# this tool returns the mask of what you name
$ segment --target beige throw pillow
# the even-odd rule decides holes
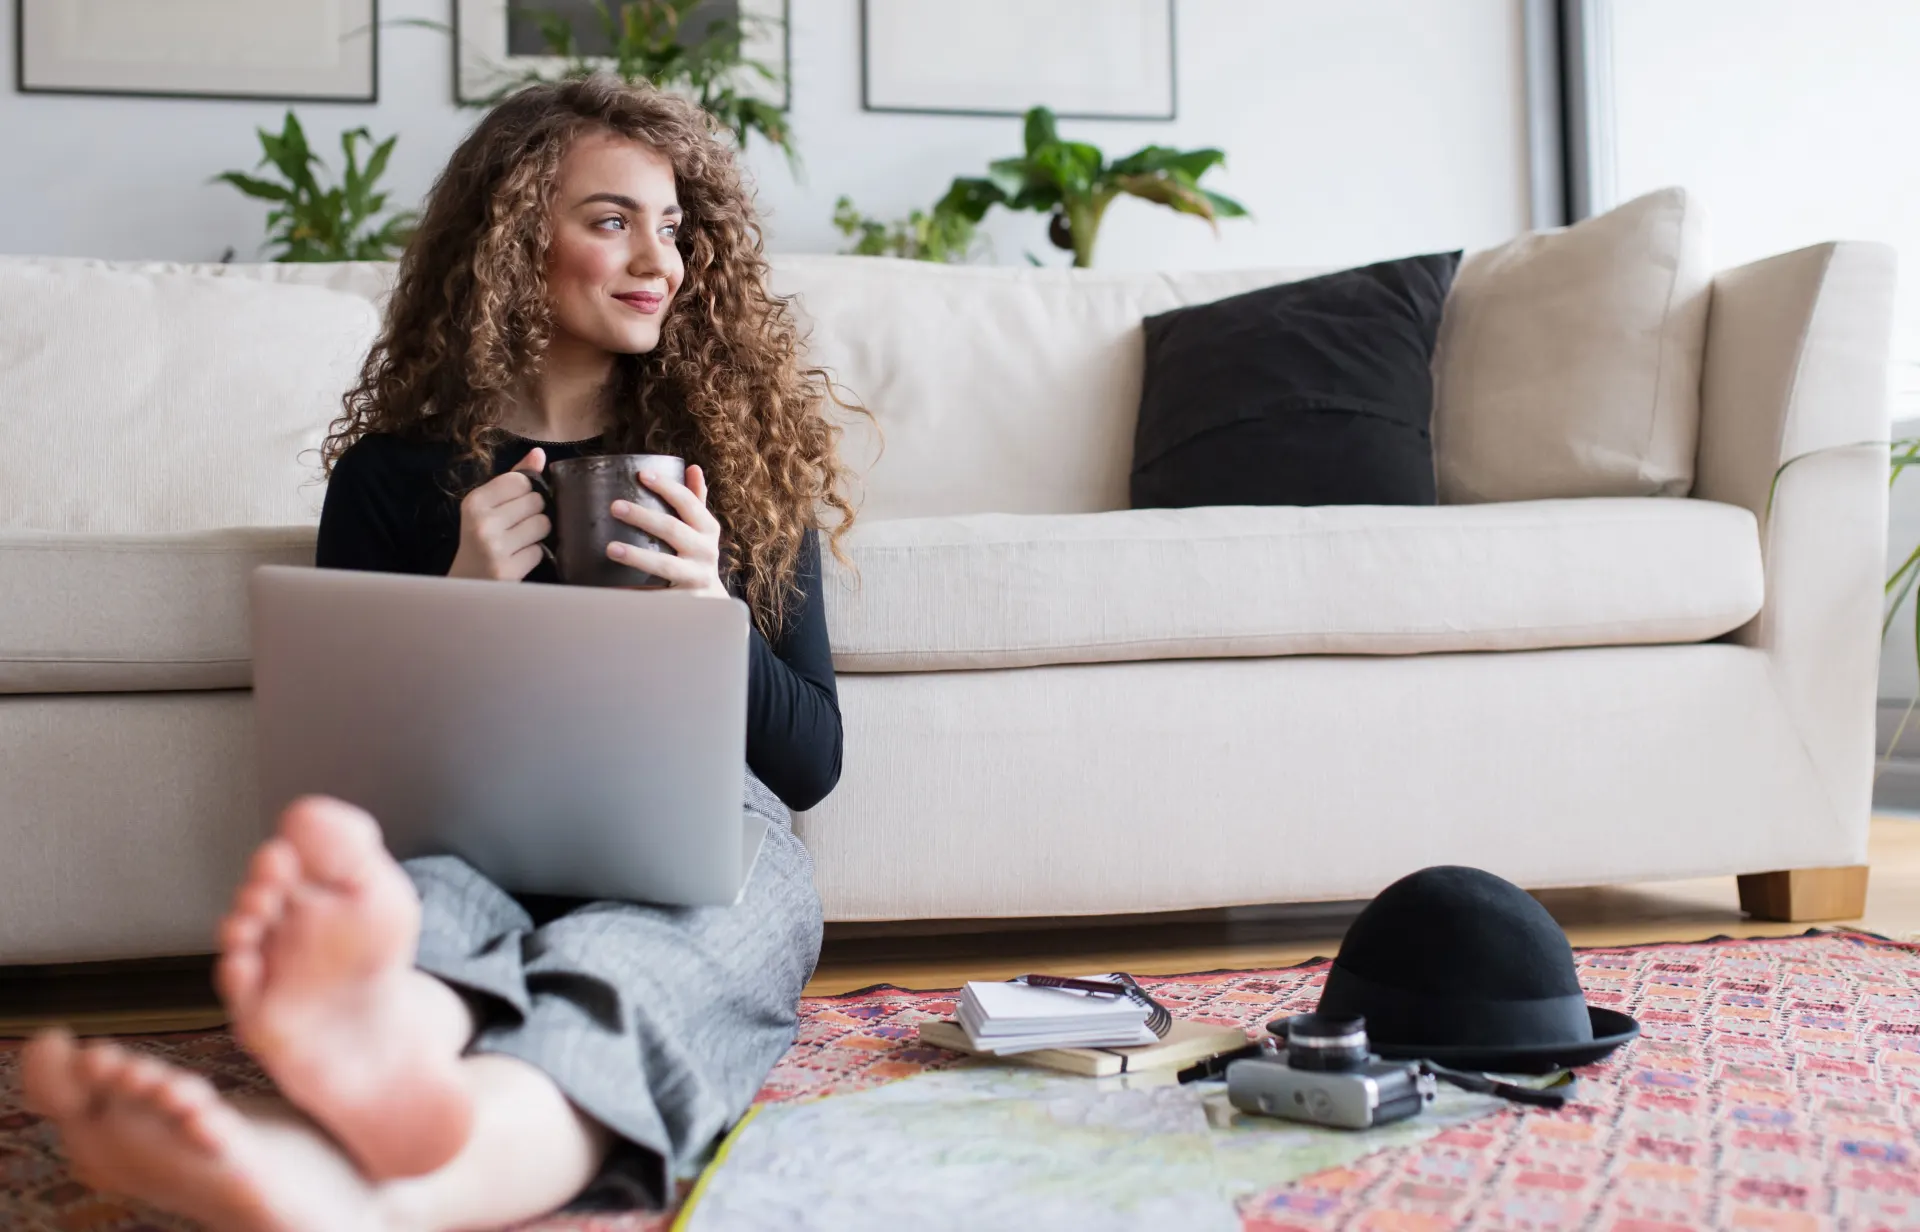
[[[1525,234],[1497,247],[1468,255],[1459,268],[1441,325],[1435,358],[1434,444],[1439,498],[1443,504],[1602,496],[1685,496],[1691,488],[1698,423],[1698,395],[1710,279],[1704,211],[1685,189],[1660,189],[1567,228]]]

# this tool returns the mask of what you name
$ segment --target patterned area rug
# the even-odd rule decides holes
[[[1249,1199],[1240,1207],[1247,1232],[1318,1232],[1323,1229],[1586,1228],[1614,1232],[1681,1232],[1690,1228],[1920,1230],[1920,946],[1847,933],[1810,933],[1802,937],[1586,950],[1577,956],[1589,999],[1639,1016],[1644,1038],[1582,1074],[1577,1102],[1560,1112],[1514,1109]],[[951,994],[882,987],[805,1002],[800,1040],[770,1076],[761,1100],[793,1100],[849,1091],[953,1064],[955,1055],[914,1043],[917,1023],[954,1012]],[[86,1189],[67,1175],[49,1127],[19,1106],[15,1043],[0,1042],[0,1228],[166,1232],[189,1225]],[[1274,1015],[1313,1007],[1327,964],[1316,962],[1293,968],[1142,979],[1178,1016],[1258,1030]],[[268,1085],[223,1031],[137,1037],[126,1042],[208,1074],[224,1090],[254,1090]],[[660,1232],[666,1216],[631,1214],[551,1218],[530,1226],[544,1232]]]

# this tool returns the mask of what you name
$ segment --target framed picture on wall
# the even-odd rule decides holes
[[[566,58],[552,54],[543,24],[561,22],[572,32],[579,55],[590,57],[610,56],[612,49],[603,21],[591,0],[454,0],[455,94],[460,103],[480,103],[529,72],[558,77],[567,68]],[[736,84],[742,94],[759,97],[784,109],[791,105],[789,74],[788,0],[699,0],[681,21],[676,41],[691,46],[706,39],[716,22],[740,22],[742,59],[768,66],[778,78],[772,82],[751,71],[741,71]],[[605,0],[608,9],[618,17],[622,0]]]
[[[31,0],[15,0],[16,85],[20,92],[302,101],[377,102],[377,0]]]
[[[869,111],[1019,116],[1038,104],[1065,118],[1172,120],[1176,114],[1174,0],[968,0],[963,9],[947,0],[861,0],[862,104]]]

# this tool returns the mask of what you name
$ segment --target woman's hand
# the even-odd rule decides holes
[[[671,588],[719,598],[730,597],[718,573],[720,525],[706,507],[708,491],[701,467],[692,464],[686,468],[687,485],[641,471],[639,481],[659,495],[679,516],[658,512],[622,500],[612,503],[612,513],[618,520],[651,535],[672,547],[678,556],[616,542],[608,545],[609,558],[668,581]]]
[[[541,544],[552,528],[543,501],[524,472],[541,473],[545,463],[544,451],[536,446],[511,470],[470,491],[460,503],[460,541],[448,577],[522,581],[542,559]]]

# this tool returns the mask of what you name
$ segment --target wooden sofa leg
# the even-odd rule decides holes
[[[1869,865],[1846,866],[1788,870],[1739,875],[1737,879],[1741,910],[1760,920],[1791,922],[1854,919],[1864,914]]]

